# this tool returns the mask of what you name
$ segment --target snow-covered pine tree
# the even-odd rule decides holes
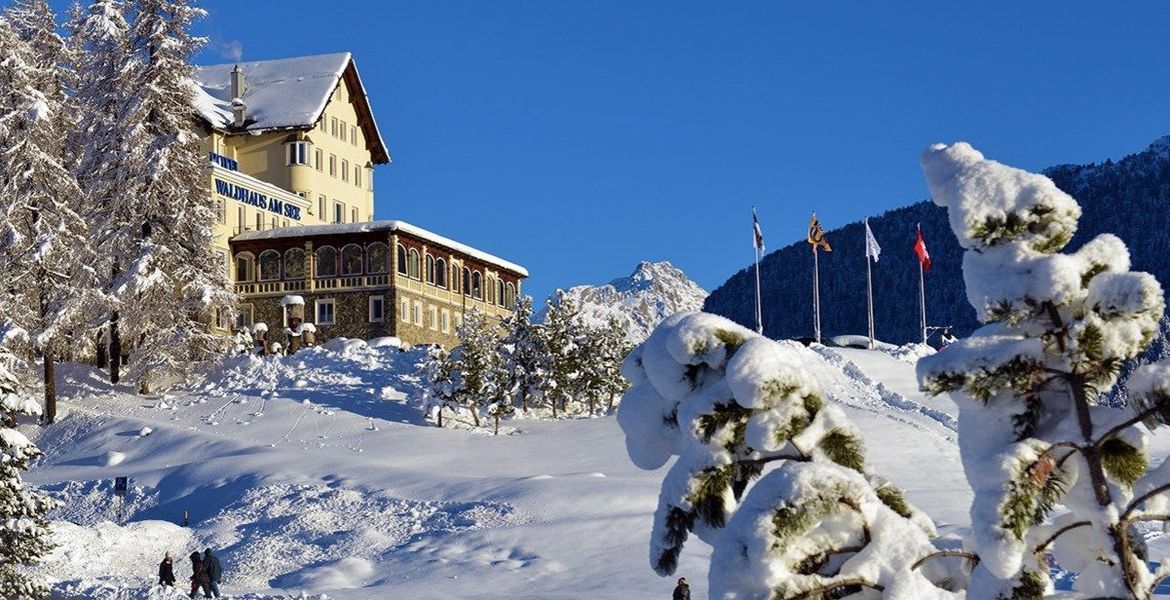
[[[82,197],[63,144],[65,132],[71,127],[70,109],[63,102],[61,65],[37,56],[38,48],[22,37],[7,17],[0,19],[0,100],[0,146],[6,149],[0,157],[0,209],[6,231],[0,243],[0,279],[8,287],[0,302],[0,312],[30,334],[34,349],[42,357],[46,422],[53,422],[56,415],[55,362],[66,349],[76,330],[85,326],[96,291],[85,221],[75,208]],[[53,27],[53,14],[39,15],[34,10],[50,10],[43,2],[20,3],[23,35],[40,44],[57,48],[47,40],[60,40],[54,31],[40,32],[34,27]]]
[[[130,205],[135,200],[128,195],[133,183],[130,155],[125,150],[130,147],[132,130],[124,127],[136,92],[128,75],[136,70],[129,46],[129,25],[126,20],[124,2],[117,0],[93,0],[78,20],[71,23],[69,45],[77,76],[74,98],[78,116],[71,143],[78,151],[76,176],[84,194],[84,204],[92,208],[87,215],[93,247],[102,249],[95,264],[101,288],[107,295],[108,306],[99,314],[108,316],[95,318],[99,323],[96,345],[98,367],[108,367],[111,381],[119,382],[122,355],[117,311],[112,302],[112,290],[120,270],[126,269],[132,259],[127,253],[135,247],[123,224],[136,220],[141,221],[140,211]]]
[[[1170,519],[1165,493],[1170,487],[1170,466],[1147,471],[1149,431],[1170,418],[1170,366],[1161,363],[1141,368],[1131,383],[1135,406],[1122,410],[1097,402],[1115,383],[1123,362],[1138,355],[1154,339],[1164,307],[1162,288],[1150,274],[1130,272],[1129,252],[1121,239],[1103,233],[1070,254],[1061,252],[1076,230],[1081,207],[1048,178],[990,161],[966,143],[932,146],[920,160],[934,201],[948,210],[951,228],[965,251],[963,267],[967,296],[983,326],[971,336],[917,363],[922,387],[934,393],[950,392],[960,405],[959,442],[966,475],[974,492],[971,548],[981,559],[966,593],[973,598],[1039,599],[1050,594],[1049,559],[1077,575],[1070,598],[1151,598],[1153,585],[1170,573],[1166,567],[1152,574],[1134,527],[1138,522]]]
[[[544,338],[548,353],[549,365],[545,397],[552,410],[553,419],[558,416],[558,404],[561,412],[567,414],[570,403],[578,401],[582,390],[585,352],[588,330],[581,321],[579,308],[574,300],[559,289],[556,298],[546,301],[546,316],[544,324]]]
[[[480,412],[498,400],[503,395],[499,389],[501,365],[498,337],[495,325],[480,311],[473,309],[465,314],[456,332],[461,344],[451,352],[457,366],[453,371],[457,403],[470,411],[476,428],[481,426]]]
[[[47,496],[25,486],[22,482],[20,472],[28,469],[30,461],[41,454],[36,446],[17,430],[0,425],[0,597],[15,600],[33,600],[47,597],[50,589],[42,582],[29,576],[24,567],[41,559],[51,548],[49,525],[44,515],[57,506],[56,502]],[[3,343],[15,329],[11,324],[0,325],[0,407],[36,417],[41,411],[39,404],[23,389],[12,368],[20,362]]]
[[[122,338],[134,340],[130,376],[138,382],[140,391],[148,391],[156,375],[187,372],[195,362],[222,350],[227,340],[211,331],[217,317],[232,320],[236,298],[228,280],[226,258],[215,255],[211,225],[216,219],[216,203],[207,186],[208,165],[200,151],[193,97],[191,56],[204,41],[190,34],[192,23],[206,13],[187,0],[137,0],[129,37],[133,71],[127,77],[136,91],[118,125],[131,133],[122,151],[127,153],[121,196],[102,229],[110,233],[110,245],[118,262],[112,269],[120,274],[113,287]]]
[[[632,346],[628,340],[626,324],[616,317],[611,316],[603,327],[592,328],[588,334],[586,346],[585,377],[584,393],[588,400],[590,416],[594,414],[600,404],[604,404],[606,410],[612,412],[615,400],[627,390],[629,385],[621,373],[621,367]]]
[[[532,297],[526,296],[519,300],[512,313],[501,323],[506,334],[501,342],[501,350],[506,378],[503,385],[506,393],[514,405],[518,404],[521,410],[526,413],[529,406],[541,402],[549,371],[549,355],[542,325],[532,323],[531,317],[533,312]]]
[[[452,373],[456,366],[449,353],[439,346],[432,346],[428,351],[426,358],[418,366],[418,372],[423,384],[423,401],[425,413],[434,417],[437,427],[443,427],[443,409],[459,410],[455,393]]]
[[[961,586],[965,578],[959,564],[943,566],[940,560],[919,569],[917,562],[935,552],[933,523],[907,502],[900,491],[866,465],[860,433],[839,408],[827,403],[814,377],[802,368],[810,351],[792,342],[774,342],[714,314],[694,313],[671,316],[629,354],[622,369],[632,384],[618,408],[618,421],[625,434],[628,453],[635,466],[652,471],[678,456],[664,479],[653,526],[650,553],[651,566],[662,576],[674,573],[682,547],[692,532],[713,547],[709,579],[711,598],[790,600],[851,597],[917,599],[962,597],[939,586]],[[764,475],[766,464],[777,465]]]

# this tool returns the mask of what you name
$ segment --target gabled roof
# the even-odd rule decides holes
[[[258,133],[283,130],[305,130],[314,128],[339,84],[346,82],[374,163],[382,164],[390,162],[389,154],[379,132],[353,59],[349,52],[251,62],[230,63],[197,67],[193,77],[196,84],[196,107],[205,121],[214,129],[227,133]],[[242,128],[234,127],[231,106],[231,72],[238,64],[245,75],[245,93],[241,99],[247,107],[245,123]]]
[[[230,241],[236,242],[279,239],[293,237],[304,237],[387,231],[395,231],[404,233],[466,255],[485,263],[510,271],[523,277],[528,277],[528,272],[524,267],[461,243],[400,220],[382,220],[378,221],[338,224],[312,225],[301,225],[271,229],[261,231],[249,230],[233,237]]]

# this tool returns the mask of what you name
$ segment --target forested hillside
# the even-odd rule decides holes
[[[874,306],[877,337],[898,344],[919,339],[917,259],[912,251],[916,224],[921,223],[934,266],[926,275],[927,319],[930,325],[953,325],[955,334],[964,335],[977,326],[973,310],[966,299],[961,270],[961,249],[949,231],[945,210],[926,200],[870,218],[870,225],[883,249],[879,263],[873,266]],[[1070,193],[1081,204],[1084,213],[1070,251],[1100,233],[1113,232],[1129,243],[1134,270],[1151,272],[1165,285],[1170,284],[1170,234],[1164,232],[1170,223],[1170,137],[1159,139],[1146,150],[1115,162],[1056,166],[1044,171],[1060,188]],[[823,336],[866,332],[864,226],[860,221],[825,233],[834,251],[820,254],[820,280]],[[812,336],[812,259],[810,246],[803,239],[767,255],[761,263],[765,335],[775,338],[791,338]],[[754,274],[750,264],[712,292],[704,309],[754,328]]]

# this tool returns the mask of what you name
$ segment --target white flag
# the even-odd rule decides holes
[[[872,257],[874,262],[877,263],[880,255],[881,249],[868,224],[868,218],[865,221],[866,245],[866,258]]]

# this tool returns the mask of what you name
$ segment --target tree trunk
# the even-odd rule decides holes
[[[494,435],[498,436],[499,430],[499,426],[500,418],[498,414],[494,414]]]
[[[119,383],[122,352],[121,342],[119,330],[119,314],[116,310],[112,316],[110,326],[109,360],[110,382],[114,384]]]
[[[474,403],[471,407],[471,411],[473,418],[474,424],[477,428],[481,426],[481,424],[478,412],[478,408]]]
[[[107,341],[107,332],[103,329],[96,334],[95,345],[95,366],[101,369],[109,368],[109,357]]]
[[[57,410],[57,398],[55,382],[55,371],[54,356],[51,351],[46,351],[43,357],[44,395],[45,411],[42,420],[42,424],[51,424],[55,421]]]
[[[589,417],[593,417],[595,413],[595,409],[596,403],[594,396],[590,393],[589,402]]]
[[[550,396],[552,411],[552,416],[554,419],[557,418],[557,402],[556,397]]]

